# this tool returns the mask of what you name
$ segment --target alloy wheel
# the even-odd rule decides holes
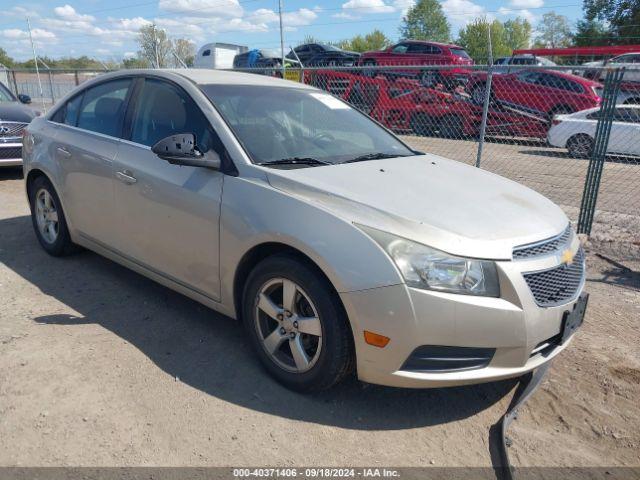
[[[57,206],[51,194],[46,189],[42,188],[37,192],[36,197],[35,208],[36,220],[39,232],[41,236],[47,243],[52,244],[56,242],[59,234],[59,224]]]
[[[255,301],[255,327],[262,346],[271,360],[281,368],[289,372],[302,373],[311,369],[317,363],[322,347],[322,326],[316,308],[311,299],[299,285],[289,279],[281,278],[274,278],[265,283],[258,291]]]

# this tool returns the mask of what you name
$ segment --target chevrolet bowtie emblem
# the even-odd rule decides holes
[[[570,264],[572,263],[574,258],[574,254],[571,250],[567,249],[562,252],[561,258],[561,262],[565,264]]]

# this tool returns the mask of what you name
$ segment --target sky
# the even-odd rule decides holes
[[[134,56],[137,49],[135,38],[140,27],[151,22],[166,30],[170,38],[188,38],[198,47],[207,42],[228,42],[258,48],[279,48],[278,0],[60,0],[26,0],[22,2],[0,0],[0,45],[12,57],[23,61],[32,56],[26,17],[30,19],[33,37],[38,55],[54,58],[85,55],[107,61]],[[282,0],[285,46],[298,45],[309,35],[324,41],[337,41],[368,32],[377,27],[393,40],[398,40],[398,29],[403,15],[414,0]],[[582,0],[442,0],[441,4],[454,33],[478,16],[485,16],[503,21],[518,16],[526,18],[535,25],[542,15],[551,10],[568,17],[573,25],[581,16]]]

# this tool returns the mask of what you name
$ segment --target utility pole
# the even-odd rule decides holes
[[[284,48],[283,25],[282,17],[283,5],[283,0],[279,0],[279,19],[280,35],[281,57],[281,67],[283,79],[285,74],[285,63]]]
[[[159,59],[158,44],[158,40],[155,23],[152,24],[153,32],[154,47],[156,62],[156,69],[160,69]]]
[[[46,106],[44,100],[44,96],[39,71],[37,54],[36,53],[35,46],[33,41],[31,28],[30,21],[29,17],[26,17],[28,28],[31,45],[35,64],[36,72],[42,103],[44,113],[46,113]]]

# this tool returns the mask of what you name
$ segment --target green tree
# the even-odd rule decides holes
[[[195,58],[195,49],[194,45],[190,40],[179,38],[172,41],[173,50],[178,57],[189,67],[193,66]],[[174,59],[175,61],[174,63],[176,67],[181,67],[180,62]]]
[[[532,30],[532,25],[525,19],[518,18],[511,20],[504,21],[504,41],[506,45],[510,50],[523,49],[528,47],[530,43]]]
[[[298,45],[310,44],[327,43],[322,41],[318,38],[313,36],[314,35],[305,35],[304,39],[300,42],[299,41]]]
[[[165,68],[173,64],[172,43],[164,30],[160,29],[154,24],[149,24],[141,27],[138,34],[137,41],[139,46],[138,57],[147,61],[157,68]]]
[[[536,40],[538,45],[549,48],[564,47],[571,45],[572,41],[572,34],[570,25],[566,16],[560,15],[552,11],[543,14],[541,21],[537,24],[538,35]]]
[[[511,55],[511,48],[505,43],[506,32],[504,26],[500,21],[496,20],[489,22],[486,17],[477,18],[460,30],[457,42],[466,49],[469,55],[478,63],[484,63],[488,62],[488,32],[490,29],[491,35],[491,41],[493,58]]]
[[[148,60],[137,57],[132,57],[130,58],[125,58],[122,60],[122,64],[125,69],[148,68],[152,65]]]
[[[376,50],[380,50],[387,47],[391,43],[390,39],[381,31],[377,29],[363,36],[361,35],[357,35],[350,39],[338,42],[337,46],[343,49],[358,52],[362,52]]]
[[[605,22],[609,24],[609,36],[611,36],[611,42],[617,44],[635,44],[640,42],[640,4],[640,0],[584,0],[583,6],[585,13],[585,20],[590,21],[597,20],[601,22]],[[602,39],[601,34],[595,39]]]
[[[613,44],[617,40],[610,30],[603,25],[603,22],[595,20],[581,20],[577,22],[576,32],[573,37],[573,42],[575,46],[604,46]]]
[[[400,32],[402,38],[407,39],[427,40],[441,42],[449,42],[451,37],[450,26],[443,12],[441,4],[436,0],[418,0],[407,12],[402,21]]]
[[[15,61],[13,60],[1,46],[0,49],[0,64],[5,66],[6,67],[10,67],[14,66]]]

